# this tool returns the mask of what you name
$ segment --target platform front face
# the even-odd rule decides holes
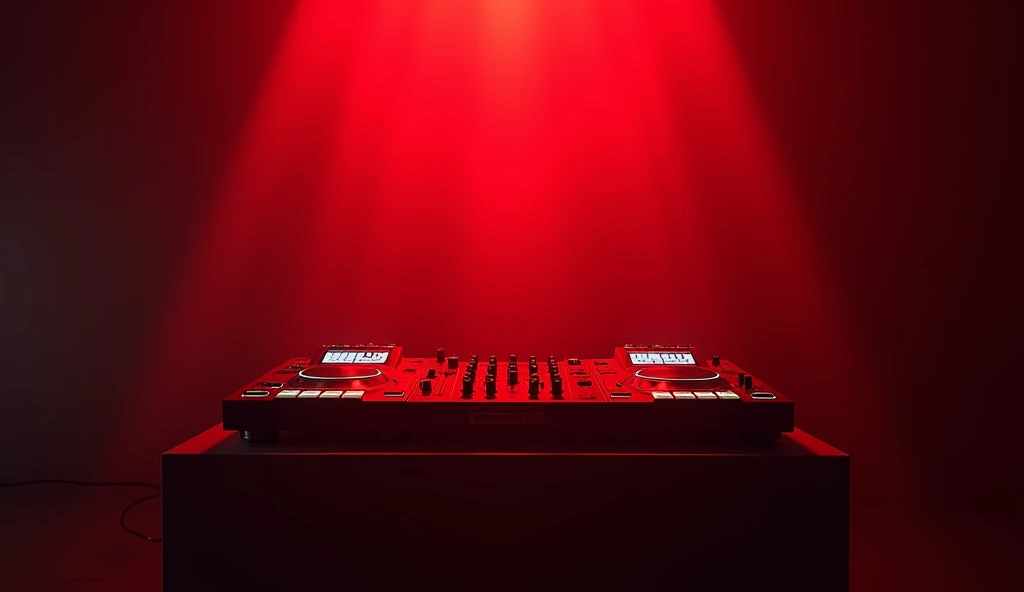
[[[343,435],[362,434],[399,436],[413,440],[519,440],[524,442],[608,438],[630,440],[733,440],[745,437],[772,439],[793,429],[793,403],[776,390],[758,381],[727,361],[705,360],[693,346],[628,346],[616,348],[613,357],[601,359],[517,357],[468,357],[407,358],[396,346],[326,346],[313,357],[292,359],[226,398],[223,403],[224,425],[239,431],[291,431]]]
[[[846,590],[848,575],[849,463],[842,453],[662,454],[493,454],[262,452],[248,449],[235,453],[168,453],[163,457],[165,590],[282,589],[399,589],[410,587],[433,589],[563,590],[567,586],[601,590],[733,590],[737,589]]]

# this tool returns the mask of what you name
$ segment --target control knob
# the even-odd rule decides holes
[[[562,377],[556,375],[551,378],[551,392],[554,399],[559,400],[563,399],[562,392]]]

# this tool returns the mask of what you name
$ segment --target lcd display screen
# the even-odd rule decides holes
[[[325,364],[381,364],[385,363],[389,355],[388,351],[336,350],[328,350],[321,361]]]
[[[692,365],[696,364],[693,354],[689,352],[629,352],[630,362],[635,365]]]

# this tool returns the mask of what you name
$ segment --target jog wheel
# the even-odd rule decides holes
[[[354,365],[319,365],[302,369],[291,383],[295,386],[310,386],[330,388],[369,388],[388,383],[388,378],[380,369],[376,368]]]
[[[630,380],[633,388],[646,391],[665,390],[712,390],[716,387],[725,387],[726,382],[719,373],[710,368],[692,365],[685,366],[650,366],[641,368],[634,373]]]

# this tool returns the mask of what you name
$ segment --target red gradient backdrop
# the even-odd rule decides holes
[[[600,355],[618,341],[592,338],[614,332],[630,343],[644,336],[724,347],[716,335],[735,333],[752,296],[775,323],[762,326],[758,339],[768,348],[779,342],[812,344],[801,356],[816,367],[840,369],[858,348],[852,343],[838,296],[795,198],[719,16],[712,3],[598,3],[405,1],[344,4],[323,0],[305,0],[296,4],[223,183],[211,197],[210,208],[170,303],[140,384],[157,385],[169,362],[180,368],[225,356],[262,359],[286,340],[306,352],[311,344],[357,338],[401,342],[426,355],[435,344],[476,351]],[[144,426],[167,413],[140,399],[126,409],[124,425]],[[861,403],[856,412],[879,418],[879,411]]]
[[[992,51],[980,32],[989,16],[981,10],[923,17],[906,8],[716,2],[269,1],[24,12],[7,49],[35,58],[13,64],[17,81],[8,118],[20,142],[8,143],[8,170],[10,263],[17,279],[8,321],[12,357],[35,377],[53,375],[55,382],[16,378],[21,392],[48,394],[18,401],[29,421],[11,421],[3,441],[19,446],[45,429],[57,434],[33,445],[34,455],[55,472],[155,473],[158,453],[217,420],[220,397],[273,364],[329,341],[390,341],[424,356],[440,345],[455,353],[599,356],[622,342],[689,341],[737,362],[796,399],[798,424],[855,455],[855,486],[862,495],[915,497],[956,481],[932,458],[938,448],[963,467],[973,464],[961,447],[941,443],[939,428],[960,428],[949,380],[912,381],[942,367],[941,331],[955,336],[968,367],[986,350],[989,324],[965,325],[957,310],[985,305],[960,285],[981,274],[970,262],[1001,250],[983,238],[991,160],[951,158],[965,142],[992,149],[983,102],[992,89],[967,92],[960,85]],[[996,443],[977,409],[966,414],[977,451]],[[944,394],[921,418],[909,391],[927,386]],[[28,455],[5,459],[19,475],[34,464]],[[937,296],[931,286],[952,273],[958,286]],[[921,68],[916,57],[921,46],[943,68]],[[971,187],[981,195],[978,208],[959,209]],[[961,253],[964,259],[953,268],[933,263]],[[45,220],[38,234],[25,231],[30,221]]]

